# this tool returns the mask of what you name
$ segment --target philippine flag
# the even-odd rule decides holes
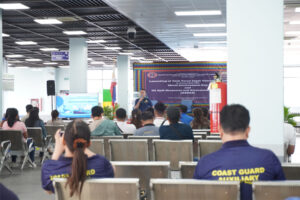
[[[115,66],[113,69],[112,80],[110,90],[111,95],[112,99],[112,106],[114,107],[116,100],[116,86],[117,84],[115,76]]]

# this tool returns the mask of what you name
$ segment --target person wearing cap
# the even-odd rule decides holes
[[[135,100],[135,104],[134,109],[138,109],[142,112],[146,111],[147,109],[152,107],[153,106],[151,100],[148,98],[147,97],[145,89],[141,89],[140,92],[140,98]]]
[[[250,119],[249,111],[243,105],[232,104],[234,105],[228,105],[223,108],[220,114],[220,134],[223,144],[220,150],[202,157],[198,162],[194,174],[194,179],[201,179],[225,181],[236,181],[240,182],[240,200],[252,200],[252,181],[259,181],[285,180],[285,176],[282,169],[281,164],[276,156],[272,151],[251,146],[247,141],[250,131],[249,123]]]
[[[174,106],[169,106],[167,109],[167,119],[170,125],[164,126],[159,127],[160,139],[179,140],[183,140],[194,139],[193,132],[191,127],[185,124],[181,123],[179,123],[180,117],[180,109]]]

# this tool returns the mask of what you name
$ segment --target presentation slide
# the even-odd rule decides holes
[[[62,118],[90,118],[91,116],[91,108],[98,105],[99,103],[99,99],[98,94],[69,94],[71,95],[66,95],[56,96],[56,108],[60,114],[59,117]]]

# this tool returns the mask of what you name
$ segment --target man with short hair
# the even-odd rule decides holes
[[[141,89],[140,92],[140,98],[135,100],[135,104],[134,109],[138,109],[142,111],[142,112],[146,111],[149,107],[152,107],[152,103],[150,99],[146,97],[146,93],[145,89]]]
[[[122,108],[118,108],[116,111],[116,124],[119,129],[121,133],[126,133],[133,134],[135,132],[136,128],[133,124],[128,124],[126,121],[127,116],[126,111],[126,110]]]
[[[205,156],[200,159],[196,167],[194,174],[194,179],[202,179],[226,181],[241,181],[240,194],[241,200],[252,200],[252,181],[269,180],[286,180],[282,169],[281,164],[276,156],[272,151],[251,146],[247,141],[250,131],[249,123],[250,119],[249,111],[241,105],[234,104],[232,105],[228,105],[223,108],[220,114],[220,134],[223,144],[222,148],[215,152]]]
[[[154,125],[153,123],[154,117],[152,112],[151,111],[147,111],[142,113],[142,121],[143,127],[137,129],[134,135],[137,136],[159,136],[159,128]]]
[[[26,106],[26,115],[24,117],[23,116],[21,120],[24,124],[26,120],[27,119],[29,118],[30,111],[34,108],[33,107],[31,104],[29,104],[27,105]]]
[[[91,111],[92,113],[93,122],[89,125],[89,127],[91,131],[91,135],[94,136],[108,136],[121,135],[120,131],[116,125],[112,120],[104,119],[103,116],[103,108],[99,106],[94,106]]]
[[[163,125],[169,125],[169,123],[165,118],[165,113],[166,107],[164,103],[160,102],[159,102],[155,104],[154,109],[154,114],[155,118],[154,121],[154,125],[157,127],[159,127]]]
[[[190,116],[187,114],[186,115],[187,111],[187,106],[183,105],[181,105],[179,106],[181,114],[180,121],[185,124],[190,126],[190,124],[193,120],[194,118]]]

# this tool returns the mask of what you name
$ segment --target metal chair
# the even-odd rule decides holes
[[[192,161],[193,159],[193,141],[191,140],[153,140],[154,158],[155,161],[170,161],[171,165],[171,170],[179,170],[179,161]]]
[[[218,181],[204,180],[182,179],[151,179],[150,183],[152,198],[156,200],[164,200],[168,199],[177,200],[181,200],[185,199],[192,200],[229,200],[238,199],[239,193],[240,183],[235,181],[229,182]]]
[[[89,148],[90,150],[97,154],[105,156],[103,155],[105,155],[104,146],[104,140],[102,139],[92,139],[91,142],[91,144]]]
[[[209,135],[205,138],[208,140],[221,140],[220,135]]]
[[[152,141],[155,139],[160,139],[160,136],[129,136],[128,139],[147,139],[148,141],[148,145],[149,159],[150,161],[154,161],[153,154],[153,146]]]
[[[197,163],[198,162],[179,162],[179,166],[181,174],[181,178],[186,179],[192,179],[194,174]]]
[[[91,139],[103,139],[104,141],[104,150],[106,159],[111,160],[110,149],[108,141],[110,140],[117,139],[123,139],[123,136],[91,136]]]
[[[193,148],[193,157],[196,158],[194,157],[198,158],[199,157],[198,152],[199,152],[198,147],[198,141],[200,140],[204,140],[202,135],[194,135]]]
[[[193,129],[193,132],[194,136],[199,135],[201,135],[203,139],[206,139],[206,135],[207,137],[210,133],[210,129]]]
[[[33,150],[33,143],[31,138],[27,138],[27,142],[25,144],[24,140],[23,135],[21,131],[13,130],[0,130],[0,141],[4,141],[9,140],[11,143],[11,148],[10,146],[11,154],[16,153],[20,153],[25,156],[24,157],[23,162],[21,166],[21,170],[23,170],[24,167],[27,162],[32,166],[34,167],[36,165],[34,165],[29,157],[29,153]],[[28,141],[29,145],[27,147],[27,143]]]
[[[61,129],[63,132],[65,128],[66,127],[62,125],[58,126],[50,125],[45,125],[45,130],[46,128],[47,135],[51,136],[51,139],[50,144],[51,142],[54,143],[55,141],[55,134],[57,131],[57,130]]]
[[[10,149],[11,147],[11,142],[9,140],[3,141],[0,140],[1,145],[0,148],[0,156],[1,154],[0,161],[0,174],[4,166],[12,175],[13,172],[11,168],[10,167],[7,162],[8,162]]]
[[[77,194],[72,197],[69,196],[70,192],[69,187],[65,187],[67,179],[58,178],[53,180],[53,182],[55,189],[55,199],[58,200],[95,200],[93,199],[102,200],[139,200],[139,180],[135,178],[127,178],[123,179],[119,178],[91,179],[87,180],[84,183],[80,199]]]
[[[116,140],[109,140],[109,143],[111,155],[111,160],[114,161],[149,161],[148,145],[148,141],[144,139],[145,140],[139,139],[134,140],[132,139],[122,139],[118,140],[114,139]]]
[[[264,200],[268,199],[273,200],[281,200],[286,199],[286,198],[295,196],[299,197],[300,195],[300,181],[260,181],[256,182],[253,182],[252,186],[253,190],[253,199],[258,200]]]
[[[286,179],[289,180],[300,180],[300,166],[299,164],[283,163],[282,162],[282,166]]]
[[[206,155],[214,152],[218,150],[222,147],[222,141],[218,140],[200,140],[198,142],[198,146],[199,152],[198,154],[200,158]]]
[[[169,178],[170,176],[170,162],[111,162],[115,169],[115,177],[118,178],[139,178],[139,179],[141,194],[149,199],[151,198],[150,193],[150,187],[149,183],[151,178]]]

